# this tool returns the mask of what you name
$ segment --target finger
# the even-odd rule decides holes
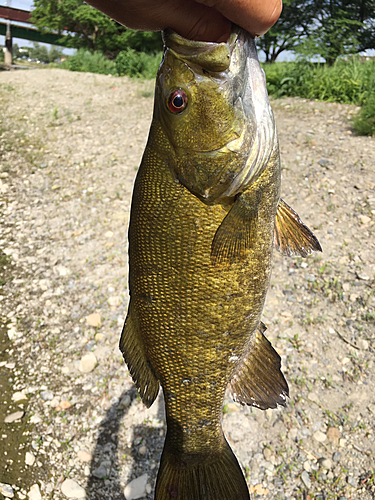
[[[272,27],[278,19],[281,13],[282,7],[282,0],[198,0],[196,1],[207,6],[214,6],[223,15],[233,22],[245,29],[254,36],[258,36],[262,35]]]

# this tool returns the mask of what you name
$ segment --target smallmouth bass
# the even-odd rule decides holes
[[[129,231],[129,275],[130,303],[120,342],[120,348],[145,405],[151,406],[162,385],[166,407],[167,433],[156,485],[155,500],[249,500],[246,482],[239,465],[224,436],[221,425],[222,408],[226,387],[230,388],[236,401],[263,409],[285,404],[289,389],[280,369],[282,361],[264,335],[265,327],[260,319],[270,279],[273,246],[286,255],[306,255],[321,248],[316,238],[287,204],[280,199],[280,165],[278,143],[273,115],[268,99],[264,75],[259,65],[254,40],[242,29],[234,27],[227,43],[211,43],[186,40],[170,30],[164,31],[164,57],[157,76],[153,119],[147,144],[134,186]]]

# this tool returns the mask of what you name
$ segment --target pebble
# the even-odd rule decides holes
[[[101,319],[100,314],[96,313],[93,313],[86,317],[86,319],[87,323],[91,326],[96,327],[100,327],[101,325]]]
[[[106,461],[100,464],[98,468],[96,468],[93,472],[93,476],[99,479],[103,479],[109,476],[109,472],[110,462],[109,463],[109,468],[108,466],[108,462]]]
[[[123,396],[120,401],[117,408],[120,410],[121,410],[125,409],[129,407],[131,403],[131,400],[130,396],[126,394],[126,395]]]
[[[92,455],[86,451],[84,450],[79,450],[77,454],[78,459],[82,462],[87,462],[91,461],[92,457]]]
[[[42,418],[37,414],[34,414],[30,419],[30,423],[37,424],[41,422],[42,422]]]
[[[310,461],[308,460],[306,460],[303,465],[305,471],[310,472],[312,471]]]
[[[0,492],[4,497],[9,498],[13,498],[14,496],[13,487],[12,489],[11,485],[4,483],[0,483]]]
[[[327,458],[321,457],[318,462],[319,462],[320,467],[327,470],[331,469],[332,465],[332,461],[328,458]]]
[[[334,452],[332,457],[333,461],[338,462],[340,462],[342,455],[340,452]]]
[[[352,476],[348,476],[347,479],[347,483],[352,486],[355,487],[357,487],[357,480],[356,478]]]
[[[311,480],[308,472],[304,470],[301,475],[301,479],[304,484],[308,490],[311,486]]]
[[[79,499],[84,498],[86,497],[86,493],[84,488],[80,486],[77,482],[71,479],[66,479],[62,484],[61,489],[62,493],[68,498]]]
[[[72,406],[70,402],[68,401],[61,401],[55,409],[57,410],[55,411],[61,411],[67,409],[68,409]]]
[[[28,495],[29,500],[42,500],[42,498],[39,486],[38,484],[33,484],[35,485],[32,485],[27,495]]]
[[[272,451],[268,448],[264,448],[263,451],[263,455],[266,461],[270,460],[270,459],[272,455]]]
[[[27,395],[22,392],[15,392],[12,396],[12,400],[16,402],[24,400],[27,400]]]
[[[52,401],[54,397],[53,393],[50,391],[49,390],[45,390],[40,393],[40,397],[45,401]]]
[[[122,298],[119,296],[111,296],[113,297],[109,297],[108,300],[109,305],[113,307],[117,307],[121,305],[122,303]]]
[[[25,463],[30,466],[34,465],[35,461],[35,457],[33,453],[29,452],[26,452],[25,459]]]
[[[21,419],[24,415],[25,412],[23,411],[19,411],[17,412],[16,412],[6,416],[4,420],[5,423],[12,423],[16,421]]]
[[[147,447],[144,445],[143,445],[139,448],[139,452],[141,455],[145,455],[147,451]]]
[[[319,442],[325,442],[327,438],[327,435],[320,431],[316,431],[313,435],[314,439]]]
[[[124,488],[124,493],[126,500],[135,500],[143,497],[146,493],[146,487],[148,479],[148,474],[143,474],[126,485],[125,490]]]
[[[94,353],[90,352],[89,354],[83,356],[80,361],[79,366],[78,368],[80,372],[85,373],[89,373],[94,370],[95,367],[97,363],[97,361],[96,357]]]
[[[341,433],[340,432],[337,428],[333,427],[331,427],[327,430],[327,434],[326,435],[329,441],[334,444],[337,445],[339,441]]]

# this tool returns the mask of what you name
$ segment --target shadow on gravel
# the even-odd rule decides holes
[[[148,482],[153,488],[164,439],[160,432],[160,428],[154,428],[144,425],[134,426],[131,449],[119,441],[120,427],[122,421],[137,396],[137,389],[133,388],[123,392],[118,401],[110,407],[100,426],[98,438],[92,458],[90,472],[86,487],[86,500],[125,500],[124,492],[119,473],[120,466],[118,458],[121,450],[122,455],[132,456],[132,469],[129,477],[129,481],[146,473],[150,473],[150,465],[155,463],[152,476],[148,478]],[[158,418],[164,419],[163,404],[159,404]],[[142,498],[153,498],[153,493]],[[142,453],[139,451],[143,447]]]

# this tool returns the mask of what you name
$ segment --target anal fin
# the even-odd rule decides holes
[[[256,333],[255,341],[248,352],[242,359],[237,370],[230,381],[229,386],[232,392],[234,400],[241,403],[257,407],[264,410],[270,408],[276,408],[278,404],[285,406],[286,402],[286,397],[290,395],[287,383],[281,371],[281,359],[263,333],[266,329],[265,325],[261,323]]]
[[[280,198],[275,220],[274,239],[274,246],[282,255],[291,256],[300,255],[298,256],[306,257],[314,251],[323,251],[318,240],[308,227],[303,223],[297,213]]]
[[[211,261],[213,265],[226,266],[243,261],[246,257],[256,236],[258,216],[258,208],[260,192],[248,190],[236,199],[233,205],[223,220],[216,232],[211,247]]]
[[[134,314],[130,301],[128,314],[122,332],[119,346],[130,373],[144,404],[148,407],[150,407],[158,395],[160,384],[147,358],[138,329],[134,321]]]

